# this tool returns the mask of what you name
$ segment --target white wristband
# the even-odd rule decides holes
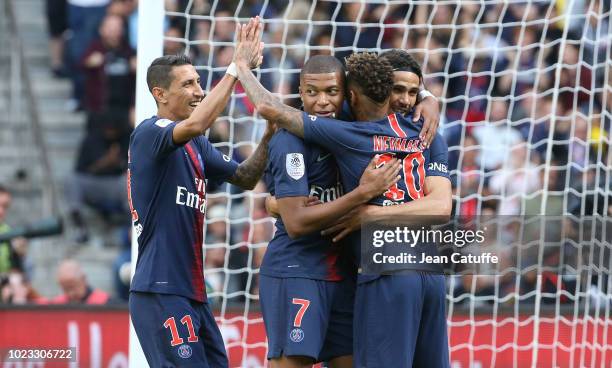
[[[228,74],[232,76],[237,79],[238,79],[238,76],[236,64],[233,61],[228,67],[226,71],[226,74]]]
[[[424,89],[420,91],[419,92],[419,96],[420,100],[422,100],[428,97],[433,97],[435,100],[436,98],[432,93],[425,89]]]

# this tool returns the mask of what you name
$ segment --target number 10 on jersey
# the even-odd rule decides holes
[[[423,187],[425,175],[424,162],[424,157],[421,151],[407,154],[401,161],[401,168],[403,185],[406,190],[402,190],[397,183],[390,187],[383,195],[390,200],[400,202],[405,202],[405,195],[407,190],[410,200],[415,200],[423,196]],[[388,162],[397,155],[394,153],[384,153],[379,156],[377,163],[377,168]]]

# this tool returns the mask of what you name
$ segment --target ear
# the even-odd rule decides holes
[[[299,94],[301,96],[303,96],[303,91],[301,87],[301,84],[298,88]]]
[[[163,88],[159,87],[153,87],[152,91],[151,92],[157,102],[163,104],[167,103],[166,91]]]
[[[348,102],[351,111],[352,111],[353,115],[355,115],[359,108],[359,102],[358,95],[353,89],[349,88],[347,92]]]
[[[358,94],[351,88],[349,88],[348,91],[348,95],[351,107],[354,106],[358,105],[359,101]]]

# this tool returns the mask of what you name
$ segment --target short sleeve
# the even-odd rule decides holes
[[[321,146],[325,148],[333,154],[337,156],[347,149],[351,149],[359,145],[358,137],[360,136],[358,130],[352,122],[344,122],[339,120],[326,118],[303,113],[304,136],[304,140],[309,143],[313,143]]]
[[[230,157],[224,154],[212,145],[206,137],[201,137],[200,142],[202,145],[203,160],[205,175],[208,180],[212,180],[219,183],[227,180],[234,175],[238,167],[238,163],[230,158]]]
[[[441,176],[449,178],[448,165],[448,148],[446,143],[443,137],[437,133],[429,149],[430,151],[430,159],[427,168],[426,172],[426,176]]]
[[[308,196],[309,192],[308,177],[306,167],[306,147],[303,140],[291,134],[283,129],[275,134],[269,145],[269,156],[271,181],[274,188],[274,194],[277,198],[303,196]]]
[[[145,121],[136,128],[134,132],[141,147],[147,150],[154,158],[159,159],[166,157],[171,152],[182,145],[176,145],[173,141],[173,131],[177,123],[167,119],[158,119]]]
[[[270,162],[268,162],[268,163],[265,170],[264,171],[262,179],[264,182],[269,193],[274,196],[275,195],[274,184],[274,178],[271,171],[272,170]]]

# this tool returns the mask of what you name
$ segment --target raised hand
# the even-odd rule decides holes
[[[234,57],[234,62],[237,64],[245,64],[251,69],[255,69],[262,63],[263,59],[262,52],[263,54],[264,43],[260,41],[263,29],[263,25],[260,21],[259,15],[255,18],[251,18],[246,25],[238,25],[236,29],[237,39],[237,45]]]
[[[440,114],[439,104],[435,97],[427,97],[414,107],[413,120],[415,122],[419,120],[422,115],[424,123],[420,133],[420,139],[424,142],[426,147],[430,147],[431,144],[436,135],[439,124]]]

